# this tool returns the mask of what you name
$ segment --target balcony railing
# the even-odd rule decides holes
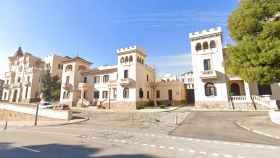
[[[133,80],[129,78],[124,78],[126,79],[121,79],[120,82],[121,87],[122,86],[126,86],[130,85],[133,81]]]
[[[217,74],[216,70],[205,70],[207,71],[202,71],[200,74],[200,78],[203,79],[213,79],[217,78]]]
[[[89,83],[79,83],[78,87],[80,91],[81,90],[87,90],[91,88],[89,87],[91,87]]]

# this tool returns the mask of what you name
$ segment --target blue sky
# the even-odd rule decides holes
[[[0,74],[7,69],[7,57],[15,52],[18,46],[22,46],[23,49],[39,57],[43,57],[52,53],[57,53],[61,55],[75,56],[78,55],[87,59],[94,63],[93,67],[108,64],[116,64],[116,49],[133,45],[144,48],[148,56],[147,62],[156,67],[158,73],[179,73],[191,70],[191,60],[189,42],[187,38],[188,33],[219,26],[223,28],[225,34],[224,39],[225,43],[230,43],[231,41],[226,29],[226,24],[227,18],[230,13],[238,4],[238,0],[25,0],[0,0],[0,60],[2,68]]]

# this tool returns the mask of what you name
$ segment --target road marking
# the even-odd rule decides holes
[[[232,155],[224,154],[222,155],[227,158],[232,158]]]
[[[182,152],[186,150],[182,148],[181,148],[177,149]]]
[[[159,146],[160,149],[165,149],[167,147],[163,146]]]
[[[195,153],[197,151],[190,149],[189,152],[191,153]]]
[[[171,146],[172,147],[168,147],[168,149],[172,150],[176,149],[175,148]]]
[[[207,152],[201,151],[198,153],[205,155],[207,154]]]
[[[151,143],[150,147],[155,148],[157,146],[152,144]]]
[[[41,151],[33,149],[26,147],[15,147],[17,148],[29,151],[33,152],[38,153]]]
[[[213,154],[211,155],[216,157],[220,155],[217,153],[211,153]]]
[[[125,133],[135,135],[141,135],[149,137],[153,137],[164,138],[164,137],[170,139],[178,139],[185,140],[183,139],[190,141],[202,142],[218,144],[221,143],[227,145],[236,145],[244,147],[255,148],[261,148],[274,149],[278,149],[277,147],[271,146],[262,146],[262,147],[255,145],[248,144],[244,144],[228,142],[218,141],[214,140],[214,141],[199,139],[187,138],[183,137],[179,137],[164,135],[158,135],[150,133],[144,133],[130,132],[117,130],[99,129],[91,129],[79,128],[63,127],[66,129],[81,130],[94,131],[98,132],[103,131],[112,132],[121,133]],[[39,132],[35,131],[35,132],[45,134],[63,135],[68,135],[64,133],[50,132]],[[60,128],[58,127],[45,127],[48,128]],[[69,135],[75,136],[76,135],[68,134]]]

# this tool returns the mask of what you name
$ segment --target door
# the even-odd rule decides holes
[[[16,90],[15,89],[13,96],[12,102],[16,102],[17,96],[18,91]]]
[[[231,92],[233,96],[240,96],[240,88],[238,84],[236,83],[232,83],[231,86]]]
[[[172,101],[173,100],[172,95],[172,90],[170,88],[168,91],[168,97],[169,101]]]

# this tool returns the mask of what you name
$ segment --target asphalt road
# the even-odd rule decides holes
[[[164,125],[159,125],[158,121],[150,120],[152,116],[143,119],[142,117],[131,119],[131,121],[125,120],[128,117],[124,113],[121,117],[108,114],[105,118],[101,118],[96,115],[93,116],[90,121],[79,124],[53,127],[22,128],[18,129],[9,129],[6,131],[0,131],[0,158],[86,158],[90,157],[97,158],[117,158],[121,157],[142,158],[155,158],[159,157],[166,158],[168,157],[173,158],[213,158],[271,158],[280,154],[280,146],[224,141],[213,139],[204,139],[188,137],[181,137],[168,135],[163,132],[156,132],[155,129],[162,129]],[[194,117],[191,113],[186,121]],[[143,125],[139,129],[138,124]],[[149,126],[155,126],[150,128],[145,128]],[[193,114],[198,117],[200,114]],[[211,122],[207,125],[210,127]],[[168,123],[163,124],[168,126]]]
[[[192,112],[177,128],[170,133],[173,135],[177,136],[190,137],[206,139],[215,140],[220,140],[238,142],[254,143],[261,144],[280,145],[280,141],[264,136],[259,135],[245,130],[236,125],[235,121],[245,119],[249,117],[260,116],[267,116],[267,112]]]

